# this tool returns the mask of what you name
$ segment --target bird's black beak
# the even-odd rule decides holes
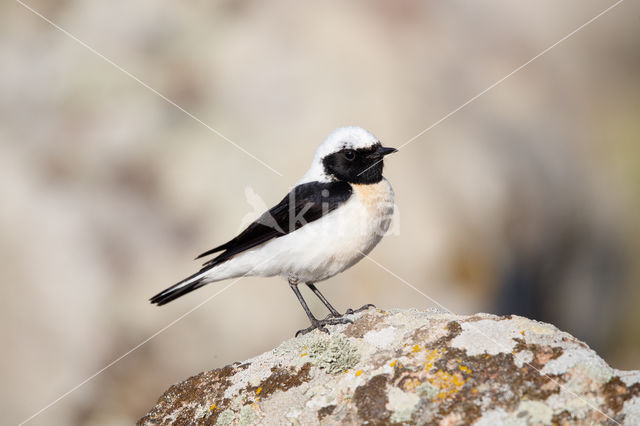
[[[388,147],[382,147],[380,150],[380,155],[383,156],[397,152],[398,150],[394,148]]]

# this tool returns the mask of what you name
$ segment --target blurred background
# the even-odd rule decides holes
[[[402,144],[614,3],[592,0],[508,2],[332,1],[310,4],[301,2],[121,0],[112,1],[32,0],[27,4],[278,171],[269,169],[15,1],[0,4],[0,253],[0,336],[2,344],[0,411],[7,424],[24,420],[227,285],[214,283],[159,309],[146,299],[200,267],[192,257],[234,236],[244,219],[257,217],[257,198],[273,206],[306,171],[316,147],[333,128],[350,123],[368,128],[390,147]],[[384,172],[396,190],[397,212],[392,233],[371,253],[374,259],[456,313],[516,313],[552,323],[584,340],[616,368],[640,369],[639,221],[640,193],[640,2],[625,2],[388,158]],[[164,331],[30,421],[30,425],[131,423],[143,415],[171,384],[195,374],[267,351],[308,323],[303,311],[283,279],[245,278]],[[319,286],[340,310],[371,303],[383,308],[427,308],[434,304],[367,259]],[[323,305],[309,297],[313,310],[324,317]]]

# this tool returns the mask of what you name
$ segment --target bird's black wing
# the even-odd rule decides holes
[[[271,239],[280,237],[296,230],[308,223],[319,219],[326,214],[334,210],[349,199],[352,193],[352,186],[345,182],[333,182],[327,183],[311,182],[297,186],[279,203],[251,224],[235,238],[220,246],[201,254],[198,258],[222,251],[218,256],[206,262],[200,271],[181,281],[157,294],[150,299],[152,303],[163,305],[206,284],[206,271],[242,252],[259,245]]]
[[[236,237],[226,243],[201,254],[196,259],[204,257],[223,250],[223,252],[203,265],[202,270],[211,268],[229,259],[235,255],[261,244],[271,239],[280,237],[296,230],[308,223],[315,221],[338,207],[349,199],[352,193],[352,187],[348,182],[309,182],[297,186],[279,203],[261,216]]]

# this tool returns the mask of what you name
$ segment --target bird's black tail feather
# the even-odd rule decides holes
[[[150,298],[150,302],[158,305],[159,306],[166,304],[181,296],[199,288],[207,284],[203,271],[199,271],[199,272],[181,281]]]

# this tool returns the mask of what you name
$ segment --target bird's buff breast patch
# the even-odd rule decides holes
[[[385,223],[386,227],[392,216],[394,207],[394,193],[392,187],[386,179],[384,179],[375,184],[352,184],[353,190],[366,212],[367,216],[372,219],[377,218]]]

